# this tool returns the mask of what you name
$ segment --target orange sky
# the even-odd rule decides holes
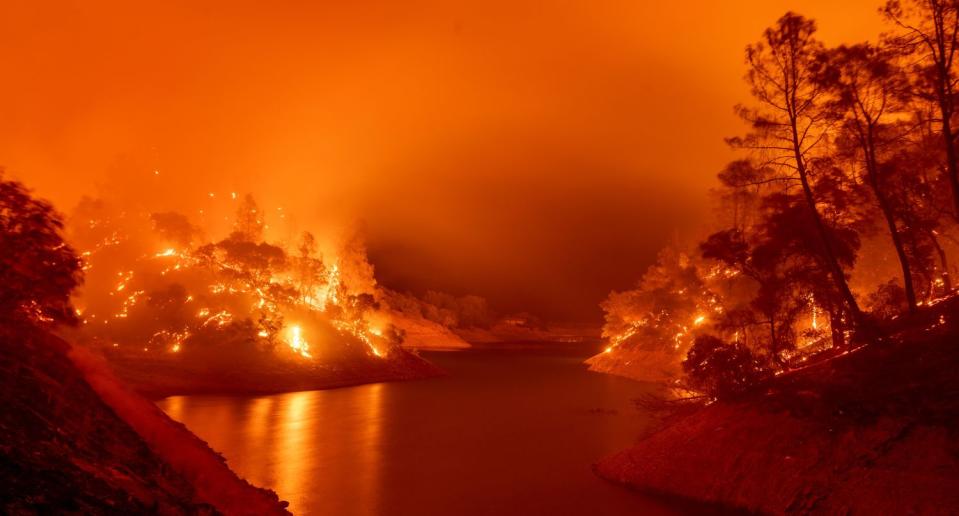
[[[731,156],[721,139],[740,130],[731,106],[746,99],[742,49],[789,8],[820,20],[821,35],[829,44],[872,38],[882,29],[875,1],[778,0],[661,2],[617,1],[544,2],[524,0],[324,2],[235,0],[139,2],[4,2],[0,7],[0,59],[6,71],[0,87],[0,165],[66,210],[112,175],[123,174],[144,194],[180,210],[205,191],[253,191],[264,205],[281,205],[305,224],[346,224],[363,221],[379,276],[388,286],[419,291],[428,288],[484,295],[502,310],[528,309],[552,319],[597,319],[597,304],[611,288],[627,288],[638,278],[667,238],[699,216],[714,174]],[[161,170],[162,184],[148,173]]]

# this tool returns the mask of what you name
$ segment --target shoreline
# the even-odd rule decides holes
[[[667,417],[659,426],[630,447],[596,462],[594,472],[603,479],[632,489],[673,495],[755,513],[898,513],[941,514],[959,506],[959,380],[952,373],[959,364],[959,351],[953,349],[956,335],[908,334],[900,342],[874,345],[862,350],[773,380],[764,391],[738,400],[720,401]]]
[[[85,349],[77,347],[41,329],[30,327],[5,327],[0,335],[0,367],[14,382],[0,394],[8,409],[0,418],[1,450],[0,462],[6,482],[0,488],[0,512],[25,513],[193,514],[288,515],[287,505],[274,491],[253,485],[236,474],[221,455],[179,423],[166,416],[154,403],[132,392],[114,377],[105,362]]]
[[[406,350],[396,350],[396,355],[387,360],[371,359],[358,362],[346,362],[306,367],[272,363],[256,364],[221,364],[203,366],[179,362],[112,359],[106,360],[116,376],[138,394],[154,401],[178,395],[267,395],[288,392],[332,389],[373,383],[418,380],[442,376],[446,373],[426,360]]]

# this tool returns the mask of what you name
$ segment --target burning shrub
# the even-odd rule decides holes
[[[700,335],[696,339],[682,365],[687,377],[687,384],[689,388],[715,398],[723,399],[741,395],[767,377],[767,370],[762,363],[748,348],[738,343],[727,343],[717,337],[710,335]]]

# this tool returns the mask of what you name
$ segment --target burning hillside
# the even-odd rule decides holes
[[[189,391],[266,391],[348,384],[371,380],[414,377],[433,372],[432,368],[402,349],[403,333],[392,323],[391,310],[384,303],[360,238],[351,237],[324,256],[313,234],[305,231],[293,240],[277,244],[266,241],[266,216],[251,196],[230,195],[236,210],[228,235],[218,239],[207,238],[205,230],[181,213],[128,211],[104,201],[85,199],[77,208],[68,225],[69,237],[83,258],[86,283],[76,302],[77,314],[83,321],[76,338],[104,351],[122,374],[143,390],[155,395]]]
[[[755,281],[739,269],[706,259],[699,253],[668,247],[661,252],[656,263],[649,268],[635,289],[611,293],[602,306],[606,314],[603,336],[607,343],[603,352],[588,360],[593,370],[625,375],[641,380],[674,384],[683,377],[683,363],[698,337],[718,333],[727,337],[732,343],[752,349],[778,345],[776,360],[781,364],[806,361],[806,355],[832,346],[832,324],[813,294],[796,297],[790,306],[782,309],[788,314],[780,320],[775,317],[765,320],[751,310],[750,300],[758,291]]]

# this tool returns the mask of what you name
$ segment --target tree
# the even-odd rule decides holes
[[[687,383],[690,388],[714,398],[724,399],[743,394],[762,381],[766,376],[766,370],[758,359],[743,345],[736,343],[727,343],[716,336],[705,334],[697,337],[686,358],[683,362],[683,368],[687,376]]]
[[[918,100],[933,104],[938,112],[941,141],[945,154],[945,175],[951,188],[954,210],[953,214],[959,221],[959,157],[957,153],[954,123],[957,79],[954,69],[954,59],[959,46],[959,0],[888,0],[881,11],[886,18],[900,28],[901,32],[888,38],[889,43],[911,54],[915,59],[911,60],[914,73],[910,74],[914,84],[909,89]]]
[[[176,212],[169,211],[150,214],[150,218],[155,231],[167,242],[184,248],[189,248],[195,239],[200,233],[200,229],[190,223],[186,216]]]
[[[764,201],[764,218],[757,228],[758,233],[751,257],[754,266],[772,279],[760,288],[756,303],[770,302],[781,312],[783,333],[770,350],[774,359],[780,360],[779,354],[795,347],[793,324],[800,313],[821,308],[828,313],[834,348],[845,344],[844,330],[849,324],[849,308],[839,291],[833,287],[820,240],[821,235],[811,220],[813,216],[797,195],[778,193],[768,196]],[[840,267],[852,268],[860,243],[854,221],[825,225],[825,239]],[[844,191],[831,181],[820,181],[817,186],[818,197],[831,200],[826,206],[837,206],[836,211],[843,211],[848,202],[840,199]]]
[[[321,285],[324,281],[324,277],[326,269],[322,259],[315,256],[316,252],[316,240],[312,233],[307,231],[302,233],[298,246],[297,267],[297,285],[300,297],[305,299],[311,296],[317,286]]]
[[[420,302],[423,306],[420,311],[427,318],[446,326],[463,328],[476,327],[487,327],[493,322],[494,318],[486,299],[474,295],[456,296],[443,292],[428,290]]]
[[[246,194],[238,207],[234,224],[234,232],[235,238],[251,242],[259,242],[263,240],[264,222],[262,214],[252,195]]]
[[[752,280],[756,286],[747,305],[734,306],[734,296],[727,296],[723,303],[733,307],[720,322],[720,327],[738,328],[745,335],[753,326],[760,325],[766,329],[735,339],[768,354],[771,360],[785,368],[785,354],[796,348],[796,321],[802,313],[822,309],[829,313],[835,347],[844,343],[844,317],[849,312],[830,280],[819,243],[819,237],[807,208],[799,196],[782,192],[774,192],[764,196],[754,224],[741,228],[722,230],[711,235],[699,245],[703,258],[718,261],[725,267],[737,272],[737,277]],[[857,232],[831,223],[827,228],[827,237],[836,257],[844,267],[851,266],[859,245]],[[818,196],[839,205],[845,204],[837,192],[824,192],[825,187],[834,188],[831,182],[818,183]]]
[[[850,46],[842,46],[823,54],[824,72],[820,74],[820,82],[833,93],[830,107],[841,120],[839,143],[853,150],[849,153],[858,156],[864,172],[862,176],[873,193],[886,224],[900,264],[908,309],[913,314],[917,308],[917,298],[905,243],[891,196],[886,188],[890,182],[883,176],[897,173],[882,163],[904,136],[903,124],[890,123],[887,119],[904,108],[896,97],[903,88],[900,84],[902,76],[893,66],[891,56],[885,50],[866,44]]]
[[[199,249],[198,253],[210,259],[218,262],[220,269],[232,276],[249,282],[251,286],[262,288],[268,286],[270,278],[274,273],[284,271],[288,264],[287,256],[283,249],[277,246],[263,242],[258,243],[243,239],[235,232],[229,237],[214,244],[208,244]]]
[[[817,78],[821,68],[819,57],[823,46],[815,37],[815,22],[796,14],[787,13],[765,31],[762,41],[747,47],[746,53],[748,68],[746,79],[759,106],[755,108],[737,107],[740,116],[751,125],[747,136],[728,139],[729,144],[756,153],[761,161],[760,168],[773,168],[786,185],[799,183],[803,201],[817,236],[819,252],[832,284],[839,293],[857,327],[865,330],[866,324],[860,308],[850,289],[843,269],[832,246],[828,228],[818,208],[810,166],[815,154],[826,141],[833,121],[822,105],[827,91]]]
[[[346,294],[351,295],[363,293],[374,293],[376,289],[376,282],[373,265],[369,262],[367,250],[363,235],[358,230],[348,234],[339,249],[336,265],[338,269],[340,287]]]
[[[19,182],[4,179],[0,169],[0,286],[0,317],[9,321],[24,321],[35,324],[76,324],[77,316],[70,299],[71,292],[81,283],[81,262],[75,252],[62,238],[63,224],[61,215],[47,202],[33,198],[27,189]]]
[[[674,247],[667,247],[660,251],[657,262],[648,268],[634,289],[621,292],[611,292],[601,306],[605,313],[605,322],[602,333],[609,343],[607,358],[618,360],[623,357],[643,363],[642,378],[647,381],[673,381],[682,374],[681,364],[696,334],[710,326],[722,311],[717,298],[697,265],[696,258]]]
[[[913,136],[907,145],[901,145],[891,158],[882,165],[891,170],[880,175],[887,184],[888,197],[903,225],[909,229],[905,234],[905,244],[910,263],[914,265],[914,274],[926,284],[925,296],[930,299],[951,291],[952,285],[946,252],[939,239],[950,229],[945,225],[954,220],[943,208],[951,203],[943,197],[950,197],[949,188],[942,174],[938,173],[939,164],[935,150],[930,148],[928,135],[918,133]]]

